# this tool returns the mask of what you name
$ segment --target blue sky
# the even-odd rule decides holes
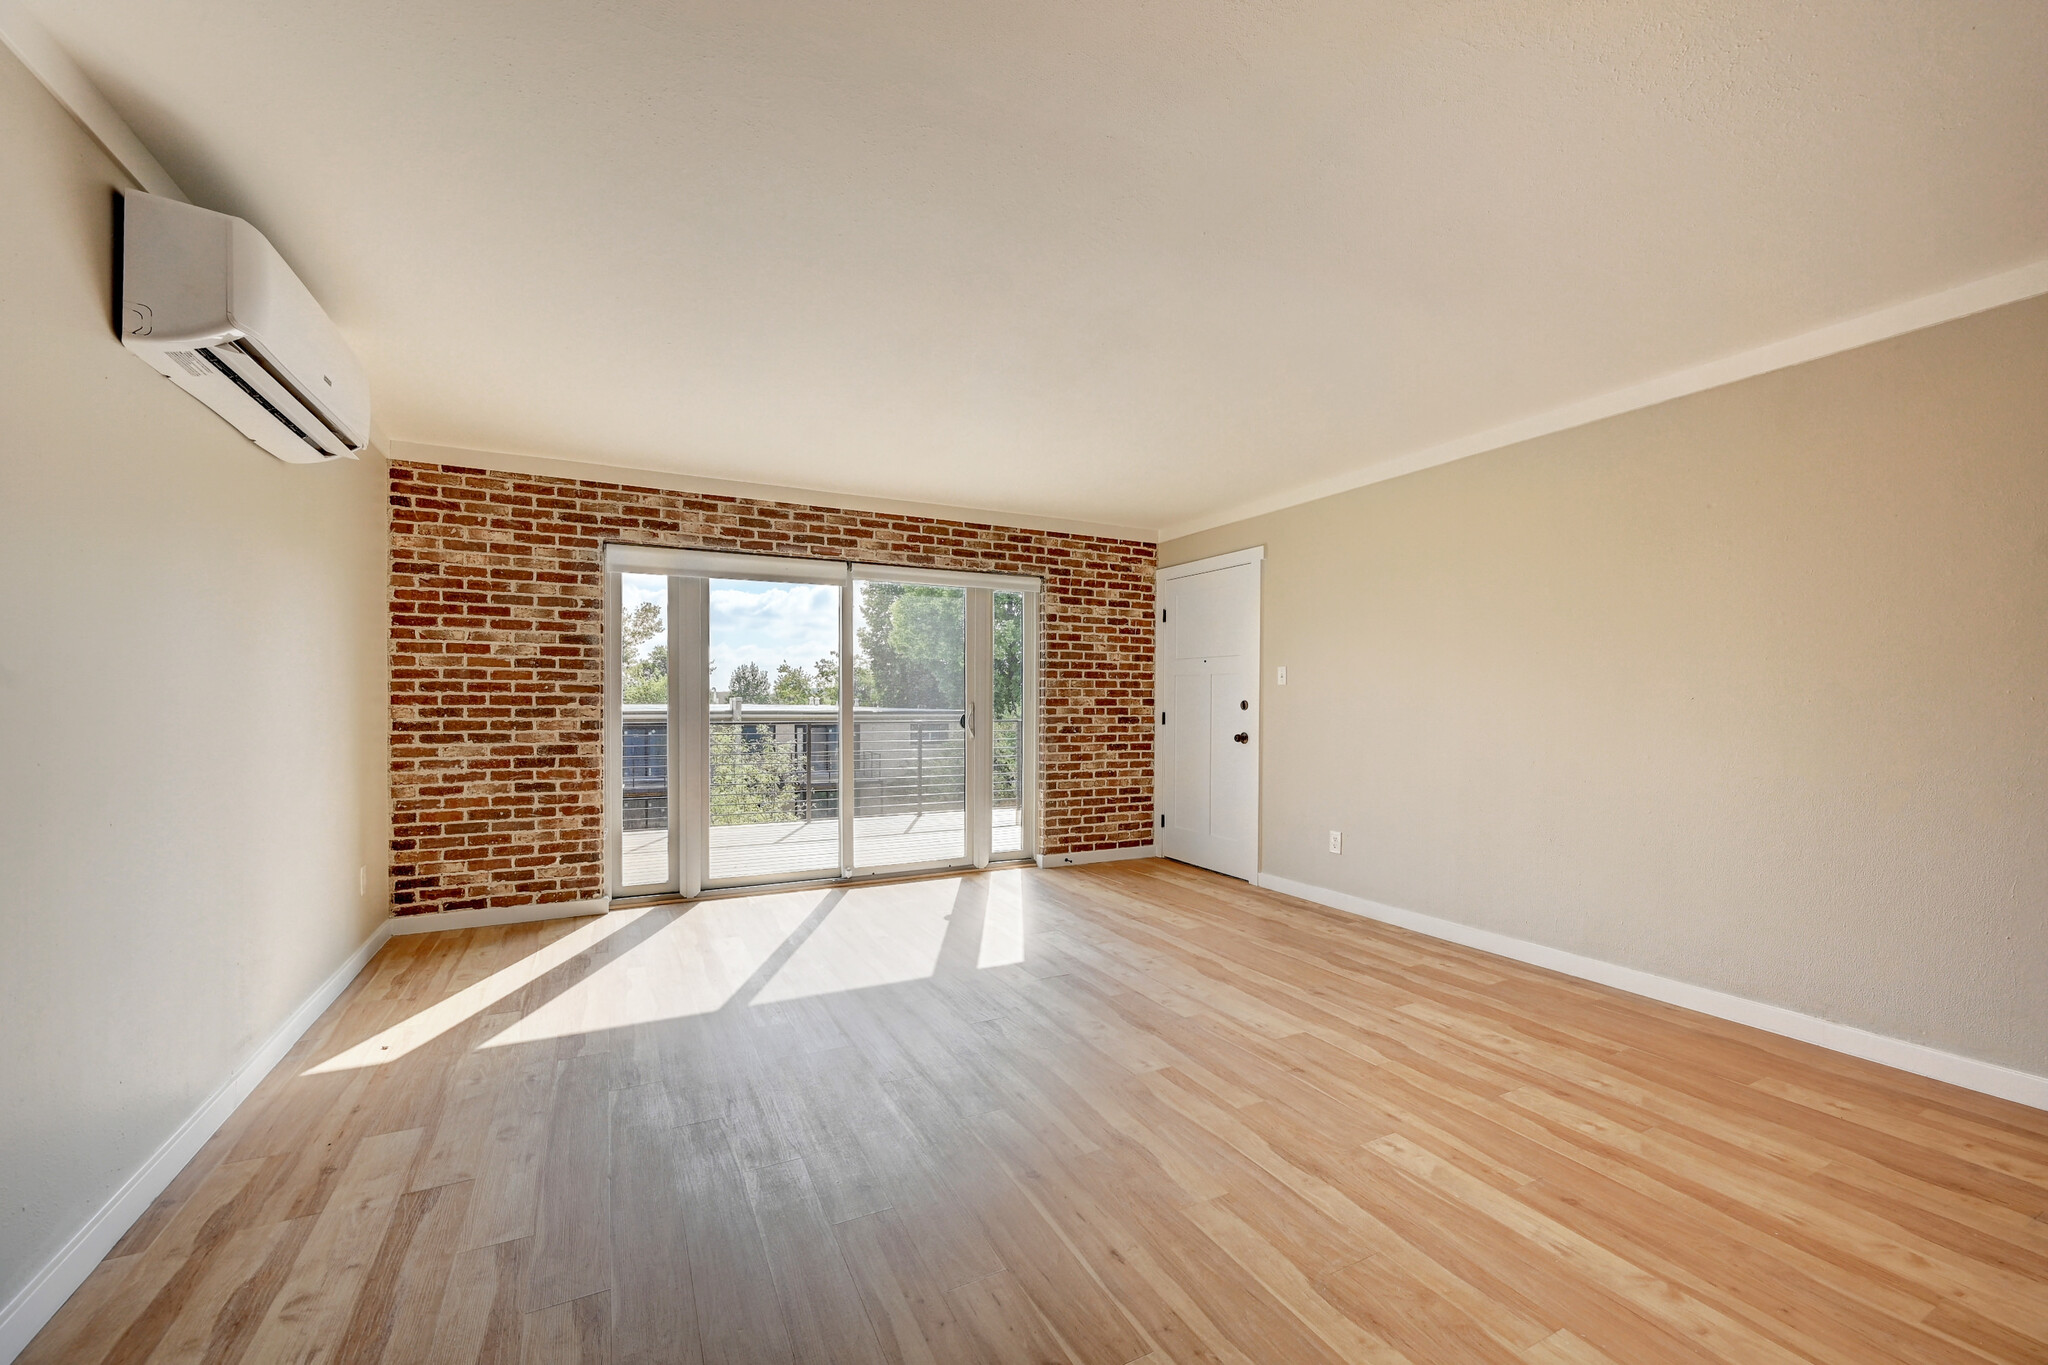
[[[743,662],[757,663],[772,680],[778,664],[787,661],[807,668],[837,650],[839,587],[827,584],[796,584],[713,579],[710,586],[711,688],[724,689],[733,666]],[[622,575],[623,607],[628,614],[642,601],[652,601],[665,607],[666,580],[658,576]]]

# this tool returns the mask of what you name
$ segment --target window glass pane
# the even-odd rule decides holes
[[[708,877],[715,882],[837,874],[842,863],[839,836],[839,586],[826,584],[714,579],[709,583],[709,711],[710,816]]]
[[[856,603],[854,862],[865,869],[965,859],[965,589],[927,585],[860,581]]]
[[[994,856],[1022,853],[1021,800],[1021,747],[1024,686],[1024,598],[1022,593],[996,592],[992,594],[993,624],[993,723],[992,727],[993,773],[991,851]]]
[[[668,787],[668,666],[669,646],[667,577],[621,574],[621,652],[622,733],[619,737],[622,827],[622,886],[664,885],[672,876]]]

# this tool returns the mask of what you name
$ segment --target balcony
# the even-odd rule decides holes
[[[839,817],[842,789],[836,707],[728,703],[708,713],[711,785],[710,880],[719,881],[839,872]],[[884,867],[965,857],[965,746],[958,710],[862,709],[855,717],[851,794],[856,861],[862,867]],[[656,704],[624,707],[623,861],[625,885],[655,884],[667,878],[667,709]],[[992,853],[997,859],[1023,852],[1018,780],[1021,720],[995,721]]]

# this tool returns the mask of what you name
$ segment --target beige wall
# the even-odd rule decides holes
[[[1265,543],[1263,860],[1267,872],[2032,1071],[2048,1073],[2048,298],[2036,300],[1162,545],[1162,565]],[[1325,852],[1329,829],[1346,832],[1343,854]]]
[[[110,324],[113,165],[3,48],[0,52],[0,580],[0,1071],[0,1304],[11,1298],[110,1194],[374,930],[384,910],[383,662],[384,470],[379,460],[308,469],[275,461],[121,348]]]

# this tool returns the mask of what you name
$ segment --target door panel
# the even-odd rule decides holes
[[[856,583],[857,642],[852,762],[853,865],[856,869],[957,864],[969,860],[968,803],[967,589],[931,585],[863,580]]]
[[[1032,620],[1024,593],[999,591],[991,594],[990,684],[991,856],[999,859],[1020,857],[1028,853],[1026,801],[1030,777],[1026,767],[1028,625]]]
[[[1158,729],[1163,823],[1158,835],[1160,849],[1168,856],[1248,879],[1257,869],[1258,797],[1258,565],[1240,564],[1161,583],[1160,669],[1161,723]]]
[[[667,664],[670,651],[669,584],[665,576],[622,574],[619,607],[623,628],[619,672],[618,733],[612,737],[621,759],[614,768],[620,785],[615,799],[620,815],[619,850],[620,884],[626,888],[658,890],[675,884],[676,867],[670,787],[670,688]]]
[[[1172,752],[1171,823],[1172,829],[1207,832],[1210,826],[1210,752],[1208,719],[1212,711],[1210,677],[1205,671],[1176,672],[1166,713],[1168,722],[1164,728]]]
[[[1239,744],[1234,736],[1251,733],[1249,674],[1236,670],[1211,674],[1211,708],[1208,734],[1213,743],[1207,833],[1228,840],[1256,830],[1257,764],[1253,746],[1249,739]]]
[[[704,739],[708,779],[707,884],[721,885],[837,875],[840,869],[838,647],[841,587],[830,584],[712,578],[707,584],[707,672],[710,688]]]

